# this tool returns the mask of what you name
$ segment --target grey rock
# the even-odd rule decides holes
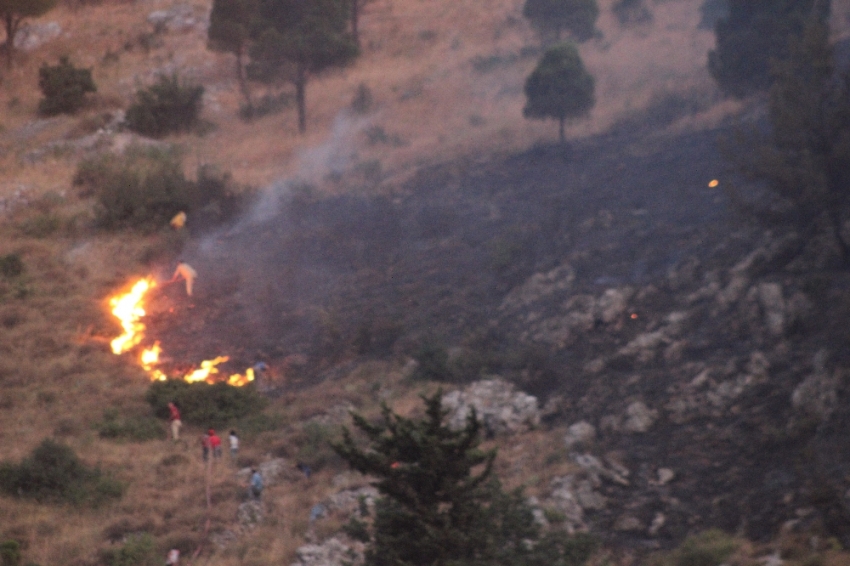
[[[624,532],[636,532],[643,531],[645,528],[644,524],[635,516],[628,514],[622,514],[615,522],[613,526],[613,530]]]
[[[613,288],[606,290],[597,302],[598,315],[603,323],[609,324],[620,318],[626,310],[628,305],[628,301],[634,293],[633,289],[627,287],[620,289]]]
[[[668,468],[659,468],[657,471],[658,480],[657,481],[658,485],[665,485],[672,481],[675,477],[675,473],[672,469]]]
[[[794,390],[791,396],[791,402],[794,409],[799,412],[822,421],[828,418],[834,410],[838,402],[838,387],[840,380],[840,373],[830,374],[826,368],[826,350],[820,350],[815,356],[813,362],[814,373],[805,378]]]
[[[596,430],[594,426],[586,421],[580,421],[569,426],[564,441],[567,448],[570,449],[579,445],[586,445],[594,440],[596,436]]]
[[[248,529],[252,528],[263,521],[265,514],[264,507],[260,501],[246,501],[239,505],[237,512],[237,522],[240,527]]]
[[[621,470],[610,469],[603,464],[599,459],[590,454],[575,454],[573,457],[574,462],[584,471],[592,482],[596,485],[600,484],[600,479],[603,479],[626,486],[631,484]]]
[[[15,36],[14,43],[15,48],[24,51],[31,51],[60,36],[63,31],[59,23],[54,21],[41,24],[39,23],[25,23],[19,30]]]
[[[654,424],[658,417],[658,411],[650,409],[646,404],[641,401],[635,401],[628,406],[626,410],[626,415],[623,425],[623,429],[628,432],[635,433],[643,433],[648,431]]]
[[[493,434],[513,434],[537,427],[541,421],[537,398],[515,389],[509,382],[498,378],[474,382],[463,390],[456,390],[443,396],[443,405],[448,411],[448,425],[456,430],[465,427],[467,417],[473,407],[487,431]]]
[[[764,322],[769,332],[775,336],[780,336],[785,333],[786,321],[786,306],[781,285],[777,283],[761,283],[758,287],[758,293],[759,301],[764,312]]]
[[[310,544],[299,547],[296,551],[296,561],[290,566],[340,566],[349,565],[356,566],[363,563],[364,557],[364,548],[361,542],[345,540],[341,537],[332,537],[319,544]]]

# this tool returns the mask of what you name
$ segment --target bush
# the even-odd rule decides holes
[[[0,275],[6,278],[11,279],[22,275],[24,271],[24,264],[19,253],[12,253],[0,256]]]
[[[146,394],[146,400],[152,407],[156,416],[162,418],[167,418],[169,414],[167,403],[173,400],[180,408],[182,420],[187,423],[220,428],[250,414],[258,413],[265,408],[267,401],[250,385],[239,387],[231,386],[225,383],[208,384],[203,382],[191,384],[181,380],[168,380],[153,382]]]
[[[163,226],[179,211],[193,212],[193,226],[216,224],[238,212],[240,199],[229,192],[232,182],[230,175],[209,164],[199,165],[196,183],[185,177],[179,153],[172,148],[164,148],[135,146],[130,148],[121,156],[101,156],[81,161],[72,182],[81,188],[80,196],[94,196],[96,200],[95,219],[97,226],[106,229]]]
[[[165,149],[136,147],[127,151],[124,156],[117,158],[113,155],[96,157],[82,162],[79,166],[73,183],[86,187],[96,198],[96,222],[101,228],[112,229],[128,226],[133,227],[155,224],[163,225],[179,211],[187,210],[195,199],[196,186],[185,178],[179,157]]]
[[[39,68],[39,87],[44,97],[39,103],[38,108],[39,115],[52,116],[64,113],[74,113],[83,106],[86,94],[96,92],[96,88],[90,69],[79,69],[73,66],[66,57],[61,57],[59,63],[54,66],[50,66],[45,63]]]
[[[188,131],[197,125],[204,91],[203,86],[182,84],[175,73],[171,77],[161,75],[156,83],[145,89],[138,90],[136,94],[136,102],[128,108],[125,120],[129,129],[146,136],[161,137],[170,133]]]
[[[119,548],[106,550],[102,554],[102,562],[107,566],[158,566],[160,563],[158,554],[152,537],[146,533],[131,536]]]
[[[66,502],[96,506],[110,499],[120,497],[123,493],[123,485],[113,479],[106,476],[98,469],[89,468],[82,463],[70,447],[46,438],[27,458],[17,465],[7,462],[0,464],[0,489],[8,494],[29,498],[41,502]]]
[[[111,409],[104,412],[103,420],[95,426],[100,437],[115,440],[144,441],[162,439],[166,437],[165,431],[159,422],[155,418],[148,416],[139,416],[121,417],[117,409]]]
[[[434,338],[430,338],[423,341],[413,355],[418,365],[413,373],[412,378],[416,380],[439,381],[453,381],[453,376],[448,364],[449,358],[447,348]]]
[[[21,551],[20,544],[14,540],[7,540],[0,543],[0,565],[5,566],[19,566],[21,559]]]
[[[696,535],[688,537],[680,546],[661,561],[662,566],[717,566],[726,562],[739,545],[734,538],[718,529],[710,529]]]

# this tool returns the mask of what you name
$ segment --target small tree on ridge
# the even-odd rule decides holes
[[[595,87],[593,78],[586,69],[575,46],[569,43],[562,43],[549,48],[544,54],[537,66],[525,82],[524,89],[527,101],[522,114],[527,118],[537,119],[554,118],[559,121],[559,138],[561,143],[565,143],[564,124],[567,119],[580,117],[589,113],[595,103],[594,94]]]

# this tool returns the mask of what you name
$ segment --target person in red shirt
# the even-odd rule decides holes
[[[180,429],[182,425],[181,416],[178,408],[174,402],[168,402],[170,428],[173,441],[178,441]]]
[[[221,444],[221,440],[219,436],[215,433],[214,429],[209,429],[209,445],[212,450],[212,454],[214,459],[221,458],[222,454]]]

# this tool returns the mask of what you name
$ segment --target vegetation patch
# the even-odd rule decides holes
[[[160,562],[159,556],[153,539],[150,534],[144,533],[131,536],[119,547],[103,551],[101,557],[102,563],[108,566],[158,566]]]
[[[57,65],[51,66],[44,63],[39,70],[39,87],[44,97],[39,103],[38,112],[44,116],[52,116],[60,114],[71,114],[83,107],[86,93],[93,93],[97,91],[90,69],[81,69],[74,67],[66,57],[62,57]]]
[[[40,502],[82,504],[97,506],[109,500],[121,497],[124,491],[124,485],[95,468],[90,468],[80,461],[75,452],[67,445],[46,439],[26,458],[18,464],[7,462],[0,464],[0,490],[10,495],[33,499]]]
[[[152,416],[134,416],[122,417],[117,409],[109,409],[104,411],[103,420],[96,424],[96,428],[100,437],[114,440],[143,441],[162,439],[166,437],[165,432],[160,422]]]
[[[236,387],[223,383],[209,384],[204,382],[191,384],[181,380],[167,380],[152,383],[146,395],[146,400],[152,407],[156,416],[162,418],[168,418],[169,412],[167,404],[173,401],[180,408],[182,420],[186,423],[202,426],[211,426],[220,427],[231,424],[244,417],[258,413],[264,409],[267,404],[267,399],[259,394],[251,385]]]
[[[129,129],[143,135],[157,138],[172,133],[188,131],[198,125],[204,90],[202,86],[182,83],[176,74],[169,76],[161,75],[153,85],[137,91],[136,100],[127,110],[125,121]]]

